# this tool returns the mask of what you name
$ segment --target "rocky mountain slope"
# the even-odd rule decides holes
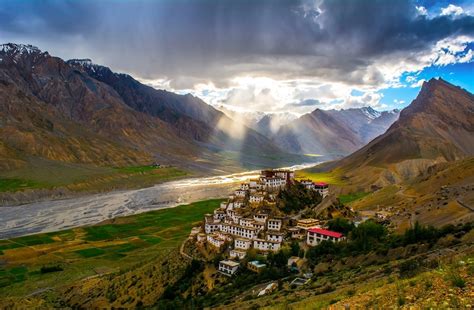
[[[165,157],[175,155],[186,155],[196,150],[192,144],[179,138],[165,122],[134,111],[124,104],[119,95],[104,84],[72,68],[63,61],[31,46],[7,44],[0,47],[0,131],[2,150],[1,164],[4,169],[26,164],[30,156],[46,158],[51,160],[97,164],[102,165],[123,165],[148,162],[153,159],[153,153],[159,151]]]
[[[273,164],[287,155],[266,138],[241,124],[237,124],[223,114],[197,98],[153,89],[140,83],[128,75],[113,73],[110,69],[83,61],[64,61],[30,45],[4,44],[0,46],[0,168],[11,169],[26,166],[31,158],[42,158],[55,161],[111,166],[123,166],[149,163],[155,160],[166,163],[211,167],[219,166],[221,161],[238,165],[249,163],[265,165],[249,155],[257,154],[274,159]],[[229,151],[234,153],[230,158],[225,157]]]
[[[220,111],[207,104],[200,99],[189,94],[185,95],[180,95],[163,90],[158,90],[142,84],[129,75],[112,72],[109,68],[92,63],[89,59],[77,60],[67,61],[71,66],[112,87],[121,97],[128,106],[137,111],[156,117],[170,125],[179,136],[225,150],[240,151],[244,149],[251,152],[260,152],[264,154],[274,154],[282,153],[272,142],[262,135],[247,127],[243,123],[236,122]]]
[[[432,79],[424,83],[419,95],[408,107],[401,111],[399,119],[383,134],[358,151],[341,161],[338,165],[346,167],[385,166],[411,160],[453,161],[474,155],[474,96],[470,93],[443,80]]]

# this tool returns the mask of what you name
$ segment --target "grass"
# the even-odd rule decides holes
[[[131,188],[135,188],[153,185],[160,182],[186,176],[187,172],[171,167],[158,168],[151,166],[107,167],[98,167],[82,164],[64,163],[39,159],[32,159],[29,166],[9,171],[0,171],[0,192],[12,192],[30,189],[46,189],[65,188],[72,191],[86,191],[97,192],[115,189]]]
[[[344,204],[348,204],[349,203],[360,199],[370,194],[371,193],[365,192],[355,192],[357,193],[353,193],[344,195],[340,195],[339,198],[340,202]]]
[[[318,172],[313,169],[315,168],[310,168],[308,169],[300,170],[296,171],[296,178],[299,179],[310,179],[314,181],[325,182],[332,185],[344,185],[344,182],[342,178],[342,172],[338,170],[335,170],[327,172]]]
[[[124,270],[143,261],[148,261],[163,251],[178,247],[189,234],[192,227],[202,220],[204,214],[211,212],[220,205],[221,199],[214,199],[171,208],[143,213],[114,219],[97,225],[50,233],[27,236],[13,239],[0,241],[0,261],[5,262],[0,267],[0,298],[8,296],[23,296],[40,289],[65,285],[89,276],[97,274],[98,270],[107,270],[111,271]],[[40,273],[42,266],[61,265],[64,270],[56,272],[46,273]]]
[[[167,169],[165,168],[158,168],[154,166],[130,166],[132,167],[128,167],[114,168],[118,171],[124,173],[142,173],[152,171],[157,171],[160,169]]]
[[[38,186],[39,185],[35,182],[29,180],[17,179],[1,179],[0,177],[0,192],[15,191],[22,189],[31,188]]]
[[[98,248],[88,248],[86,249],[74,251],[77,253],[81,256],[85,258],[88,258],[98,256],[103,254],[106,252],[102,249]]]

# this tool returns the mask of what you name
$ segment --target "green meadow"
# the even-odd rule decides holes
[[[312,181],[325,182],[332,185],[344,185],[344,182],[342,178],[343,173],[342,172],[338,170],[334,170],[327,172],[320,172],[318,171],[314,168],[310,168],[308,169],[300,170],[296,171],[296,178],[299,179],[306,179],[306,178],[314,180]]]
[[[222,200],[215,199],[130,216],[117,218],[95,225],[56,232],[39,234],[0,241],[0,297],[15,296],[23,296],[39,290],[54,288],[94,275],[122,271],[141,263],[149,261],[165,250],[178,247],[188,236],[192,227],[198,224],[203,219],[203,215],[211,212],[218,207]],[[62,271],[42,273],[40,269],[58,265]]]
[[[32,159],[28,166],[9,171],[0,171],[0,192],[12,192],[30,189],[46,189],[65,188],[72,191],[98,192],[116,189],[136,188],[153,185],[157,183],[182,177],[187,176],[187,172],[174,167],[135,166],[121,167],[97,167],[83,164],[63,163],[41,159]]]
[[[347,204],[360,199],[370,194],[369,192],[357,192],[355,193],[348,194],[344,195],[341,195],[338,197],[341,203],[346,204]]]

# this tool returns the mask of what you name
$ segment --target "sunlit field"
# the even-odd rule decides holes
[[[217,199],[198,202],[188,205],[182,205],[175,208],[153,211],[132,216],[117,218],[97,225],[50,233],[27,236],[13,239],[0,241],[0,261],[4,262],[0,269],[0,296],[19,296],[31,293],[37,290],[65,284],[93,275],[119,271],[139,262],[147,261],[157,255],[162,251],[177,248],[188,235],[192,227],[202,220],[204,214],[208,213],[217,208],[221,201]]]

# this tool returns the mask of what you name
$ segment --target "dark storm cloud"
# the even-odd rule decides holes
[[[384,79],[378,71],[367,71],[368,66],[380,57],[399,52],[411,53],[429,48],[436,41],[454,34],[474,34],[474,17],[465,15],[457,17],[441,16],[433,18],[417,15],[416,2],[406,0],[390,1],[340,1],[311,1],[307,0],[293,1],[252,0],[230,1],[205,0],[199,1],[184,0],[140,1],[0,1],[0,35],[9,38],[29,38],[40,43],[40,48],[49,49],[53,54],[58,45],[71,45],[71,49],[88,53],[83,55],[60,55],[66,57],[90,57],[113,67],[147,78],[168,77],[175,88],[185,88],[200,82],[212,81],[217,85],[225,85],[227,79],[241,74],[260,75],[283,78],[315,77],[322,76],[329,80],[353,82],[362,80],[366,83],[377,84]],[[65,40],[58,43],[58,37]]]

